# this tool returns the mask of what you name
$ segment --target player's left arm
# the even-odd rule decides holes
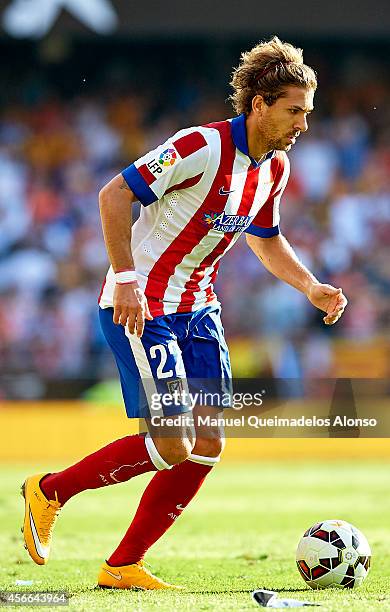
[[[326,325],[333,325],[341,317],[347,304],[347,300],[343,293],[341,288],[336,288],[328,284],[322,284],[316,278],[300,261],[285,237],[281,234],[264,238],[251,234],[246,234],[247,243],[266,268],[276,277],[302,292],[314,306],[326,313],[323,320]]]

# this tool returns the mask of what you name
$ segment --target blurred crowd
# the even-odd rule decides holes
[[[101,232],[97,196],[99,189],[120,170],[180,128],[232,116],[229,105],[223,102],[223,96],[196,94],[183,88],[175,106],[158,115],[149,97],[127,92],[100,96],[84,95],[67,101],[52,95],[32,105],[3,106],[0,117],[0,368],[5,378],[18,372],[19,381],[26,380],[26,389],[19,388],[20,396],[42,395],[41,379],[99,379],[113,372],[113,363],[98,325],[97,300],[108,263]],[[321,280],[342,287],[350,302],[341,323],[329,329],[323,325],[321,316],[301,294],[270,276],[248,249],[243,237],[222,262],[217,285],[227,337],[231,343],[243,338],[257,339],[270,347],[267,363],[254,363],[247,371],[261,373],[264,368],[277,376],[332,375],[332,345],[334,337],[363,341],[389,335],[390,268],[388,264],[390,235],[390,116],[383,103],[390,90],[380,82],[370,89],[345,86],[324,94],[325,108],[310,118],[309,132],[301,136],[290,155],[292,173],[281,207],[281,228],[301,259]]]

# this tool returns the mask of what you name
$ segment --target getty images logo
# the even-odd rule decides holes
[[[107,34],[115,30],[118,22],[117,16],[111,4],[111,0],[13,0],[3,13],[2,24],[6,32],[15,38],[41,38],[49,32],[62,10],[65,9],[90,29],[100,34]]]

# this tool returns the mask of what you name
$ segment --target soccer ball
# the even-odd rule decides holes
[[[368,573],[370,567],[371,557],[370,547],[364,535],[350,523],[342,520],[327,520],[315,524],[305,532],[297,547],[296,560],[298,569],[305,582],[313,589],[332,587],[345,588],[353,588],[361,585]]]

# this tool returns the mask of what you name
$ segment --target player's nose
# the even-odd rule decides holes
[[[298,132],[306,132],[308,129],[308,125],[306,116],[304,116],[296,120],[294,127],[294,129]]]

